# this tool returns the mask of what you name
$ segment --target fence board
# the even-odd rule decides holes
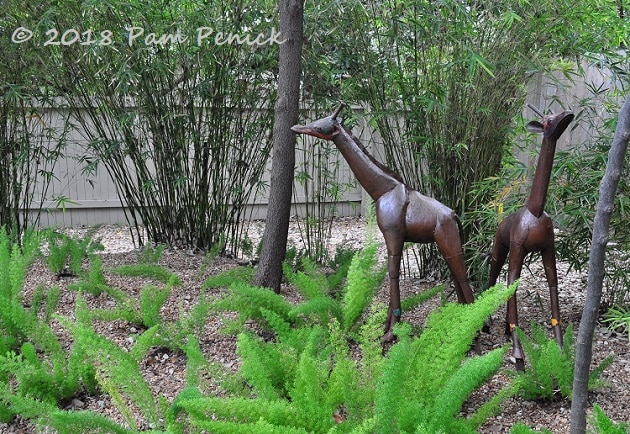
[[[54,180],[42,205],[44,209],[40,217],[39,227],[60,226],[90,226],[98,224],[127,224],[123,205],[116,193],[116,187],[103,166],[94,174],[84,174],[84,164],[79,160],[86,142],[83,134],[76,130],[71,132],[65,155],[57,163]],[[598,68],[586,66],[585,82],[573,83],[563,77],[552,79],[537,77],[530,82],[528,101],[544,111],[557,111],[561,109],[558,100],[576,113],[586,110],[595,115],[605,116],[604,97],[594,98],[589,88],[612,88],[613,84],[608,73]],[[365,192],[355,181],[353,186],[343,193],[336,206],[335,215],[339,216],[360,215],[365,208],[367,198]],[[558,149],[563,150],[586,141],[590,137],[592,125],[585,122],[576,122],[568,133],[563,135],[558,144]],[[371,130],[366,122],[357,124],[355,133],[379,160],[384,161],[382,148],[377,133]],[[246,214],[253,219],[266,219],[267,194],[261,194],[251,200]],[[308,199],[301,186],[296,185],[292,213],[303,217]],[[345,161],[338,155],[340,161],[338,182],[345,183],[353,182],[354,178]],[[533,165],[537,156],[537,148],[516,151],[517,157],[527,165]],[[67,113],[60,111],[51,115],[51,123],[63,122]],[[310,138],[302,138],[299,146],[313,146],[316,142]],[[535,119],[536,115],[526,107],[522,115],[528,119]],[[297,152],[296,169],[303,163],[302,154]],[[65,210],[60,208],[59,197],[67,198]],[[264,178],[269,181],[270,163]],[[41,204],[34,202],[34,208]]]

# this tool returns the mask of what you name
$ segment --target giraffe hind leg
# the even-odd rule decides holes
[[[434,235],[435,241],[450,270],[457,295],[458,302],[469,304],[474,301],[474,296],[471,289],[468,278],[464,261],[461,237],[459,231],[459,227],[454,220],[450,220],[440,225],[436,230]]]
[[[490,268],[488,285],[491,287],[495,285],[502,268],[507,258],[509,251],[509,247],[506,247],[501,241],[498,233],[495,238],[492,251],[490,257]],[[511,332],[508,320],[506,315],[505,324],[505,334],[510,336]],[[487,328],[490,329],[490,324],[486,324]]]

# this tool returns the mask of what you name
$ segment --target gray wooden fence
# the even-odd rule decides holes
[[[42,206],[44,210],[40,217],[40,227],[59,226],[90,226],[98,224],[126,224],[125,205],[118,197],[115,184],[103,168],[95,174],[85,175],[83,164],[79,161],[85,141],[80,131],[73,131],[63,158],[58,161],[55,171],[55,179],[50,186]],[[605,92],[595,97],[591,89],[604,89],[613,87],[610,75],[596,67],[587,67],[586,79],[579,82],[573,82],[563,77],[552,79],[540,76],[531,81],[529,92],[529,102],[544,110],[558,111],[562,109],[558,102],[578,113],[587,109],[590,115],[603,118],[607,116],[604,102]],[[355,182],[354,185],[345,191],[336,205],[335,216],[361,215],[366,200],[364,190]],[[566,149],[571,145],[583,143],[591,136],[592,123],[578,118],[569,132],[563,135],[558,145],[560,149]],[[364,123],[355,127],[355,132],[378,159],[383,160],[382,145],[377,134]],[[261,194],[254,198],[249,205],[252,219],[264,219],[266,215],[267,195]],[[309,200],[301,187],[296,185],[293,214],[303,215],[305,203]],[[532,164],[537,154],[531,150],[517,151],[518,158],[526,164]],[[341,161],[339,175],[342,183],[352,179],[352,175],[345,161]],[[52,108],[51,123],[63,122],[63,114],[59,112],[56,117]],[[530,109],[524,108],[523,116],[533,119],[537,117]],[[53,199],[63,197],[67,199],[63,208]],[[301,164],[299,152],[297,167]],[[308,146],[312,142],[307,140],[304,145]],[[269,169],[265,175],[269,181]],[[34,208],[41,204],[34,203]]]

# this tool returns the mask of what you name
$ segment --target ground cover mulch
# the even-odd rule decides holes
[[[608,383],[607,387],[590,393],[589,401],[600,405],[609,417],[616,421],[630,422],[630,344],[627,334],[601,326],[597,327],[594,345],[594,365],[613,353],[614,360],[601,377]],[[207,277],[233,267],[243,266],[243,258],[220,257],[209,260],[203,255],[180,250],[167,250],[158,262],[177,274],[182,282],[169,296],[160,313],[165,320],[174,320],[184,311],[193,307],[202,293],[202,286]],[[479,430],[483,433],[507,433],[518,421],[537,429],[545,428],[557,434],[569,432],[571,402],[566,399],[539,402],[513,397],[507,401],[501,414],[489,419]],[[102,241],[106,249],[101,256],[108,284],[136,296],[149,281],[140,278],[118,276],[107,271],[118,265],[134,263],[139,259],[126,227],[107,226],[99,229],[94,236]],[[140,365],[144,376],[156,397],[161,395],[171,402],[184,387],[186,361],[184,355],[162,349],[156,349],[149,352]],[[550,338],[548,292],[541,265],[535,264],[523,271],[518,293],[519,315],[524,333],[529,334],[531,321],[544,324]],[[212,316],[207,322],[200,343],[204,355],[210,362],[220,364],[228,370],[236,372],[239,367],[235,338],[219,333],[223,319]],[[559,263],[560,297],[563,328],[572,323],[577,334],[586,289],[586,275],[567,270],[566,265]],[[59,286],[62,294],[56,313],[73,318],[77,292],[67,288],[76,278],[59,278],[52,274],[43,260],[38,260],[30,269],[26,281],[24,299],[28,300],[36,285]],[[335,222],[330,241],[331,252],[338,245],[357,248],[363,244],[365,237],[365,222],[358,218],[344,218]],[[105,321],[94,324],[97,331],[124,348],[131,348],[140,330],[124,321]],[[114,420],[124,421],[108,395],[90,396],[79,396],[65,405],[67,409],[92,410],[105,415]],[[471,397],[465,406],[464,413],[477,407],[499,391],[509,379],[507,372],[515,368],[507,356],[502,370]],[[507,339],[504,334],[505,307],[501,307],[493,316],[490,331],[480,336],[481,351],[485,352],[504,345]],[[419,278],[410,264],[408,273],[401,281],[401,297],[409,296],[444,281],[443,277]],[[442,303],[439,295],[413,311],[403,313],[403,320],[422,326],[427,314]],[[0,424],[0,433],[15,433],[24,434],[38,432],[34,425],[19,417],[7,424]],[[96,297],[85,293],[85,298],[90,308],[112,308],[116,302],[104,295]],[[295,220],[291,223],[290,240],[299,248],[303,243],[299,222]],[[248,229],[250,238],[255,246],[262,235],[263,222],[252,222]],[[53,327],[68,348],[72,343],[61,325],[53,320]],[[285,283],[281,292],[288,300],[296,300],[295,290]],[[383,302],[387,300],[388,289],[385,283],[378,296]],[[148,429],[141,416],[137,416],[140,426]],[[67,230],[80,235],[84,229]],[[380,255],[385,261],[385,250],[381,247]],[[218,297],[222,290],[215,290]]]

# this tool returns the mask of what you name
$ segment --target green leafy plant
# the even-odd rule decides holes
[[[109,321],[119,319],[127,321],[137,326],[148,328],[161,324],[160,310],[166,300],[172,291],[172,285],[161,288],[151,285],[147,285],[141,289],[140,293],[139,300],[132,297],[120,290],[106,285],[102,285],[98,287],[105,293],[112,297],[116,302],[117,306],[111,309],[103,308],[92,309],[86,314],[92,319],[108,320]],[[83,288],[79,283],[78,288]]]
[[[147,284],[141,291],[140,296],[140,309],[142,317],[142,325],[148,328],[161,324],[162,322],[160,315],[160,310],[166,300],[172,291],[172,285],[165,288],[158,288]]]
[[[549,196],[549,209],[553,212],[556,225],[560,229],[556,243],[557,254],[569,263],[571,268],[581,271],[587,269],[588,255],[582,254],[591,244],[593,222],[599,192],[598,187],[605,170],[609,146],[612,141],[612,133],[614,126],[611,120],[604,122],[604,126],[594,130],[598,131],[597,136],[590,142],[576,146],[567,151],[557,152],[554,167],[554,181],[550,187]],[[602,302],[605,307],[621,305],[626,301],[630,280],[627,264],[630,253],[630,232],[625,223],[630,217],[630,181],[630,170],[627,166],[621,176],[611,221],[610,245],[607,255],[609,259],[606,264],[604,284],[605,288]]]
[[[458,417],[463,403],[472,391],[485,381],[499,368],[507,348],[498,349],[485,356],[465,360],[471,344],[486,318],[513,293],[496,287],[471,306],[447,304],[431,315],[419,338],[411,337],[409,324],[401,324],[396,330],[399,340],[384,357],[381,342],[384,313],[382,306],[374,310],[375,287],[380,286],[384,276],[382,266],[377,265],[375,243],[355,255],[349,268],[346,285],[339,293],[330,291],[326,277],[311,260],[302,259],[300,272],[285,264],[287,277],[304,299],[293,307],[272,291],[235,282],[214,307],[237,312],[240,316],[237,328],[230,328],[231,333],[239,330],[237,350],[242,362],[240,373],[251,389],[223,398],[198,396],[180,401],[179,405],[187,412],[193,426],[213,432],[349,432],[415,432],[419,428],[429,432],[472,432],[517,389],[511,386],[484,405],[469,420]],[[244,327],[246,320],[252,320],[265,327],[264,338]],[[348,345],[354,341],[363,354],[360,361],[351,357]]]
[[[597,433],[606,434],[628,434],[630,431],[630,424],[626,423],[616,423],[610,419],[599,405],[595,404],[593,406],[593,413],[590,419],[595,428]]]
[[[247,204],[260,187],[270,149],[273,112],[267,102],[275,100],[275,87],[268,85],[277,75],[277,44],[270,44],[251,51],[246,44],[224,44],[210,47],[213,36],[200,46],[196,43],[174,44],[167,50],[151,52],[144,43],[129,44],[119,38],[112,38],[109,52],[103,47],[93,47],[80,64],[67,64],[80,52],[53,49],[46,58],[46,70],[55,70],[48,84],[71,110],[72,123],[80,125],[85,141],[85,151],[79,157],[88,176],[105,169],[116,185],[116,190],[127,206],[127,215],[141,246],[147,237],[149,242],[206,251],[219,243],[222,236],[231,245],[239,245]],[[71,28],[78,19],[88,28],[105,27],[116,35],[127,34],[130,23],[164,35],[173,32],[173,25],[186,37],[196,35],[199,28],[207,28],[208,22],[222,22],[221,31],[224,35],[267,30],[278,20],[270,2],[259,2],[227,8],[215,3],[190,3],[182,1],[166,4],[140,0],[132,7],[92,8],[82,4],[66,4],[62,10],[50,5],[48,15],[56,28]],[[19,21],[25,14],[39,17],[44,13],[30,8],[15,17]],[[35,26],[34,22],[27,20],[23,26]],[[110,80],[100,80],[101,75],[109,76]]]
[[[140,410],[149,423],[156,427],[160,426],[159,415],[159,409],[148,385],[143,377],[138,365],[138,360],[143,357],[147,348],[145,339],[136,344],[141,350],[133,349],[129,352],[124,351],[121,347],[98,334],[82,320],[83,314],[77,314],[78,321],[73,323],[66,319],[62,322],[72,333],[78,350],[84,356],[84,362],[93,369],[94,377],[100,389],[112,397],[112,401],[124,417],[126,423],[136,431],[138,430],[138,425],[127,400],[133,402]],[[154,328],[146,331],[147,336],[152,336],[158,329]],[[78,303],[79,309],[86,309]]]
[[[159,244],[154,246],[146,245],[142,248],[138,250],[137,254],[137,258],[138,262],[146,264],[157,264],[161,257],[162,257],[167,246],[163,244]]]
[[[180,400],[178,405],[187,412],[193,426],[218,433],[253,432],[331,432],[474,432],[480,422],[479,418],[463,419],[458,416],[462,405],[472,390],[484,382],[500,365],[507,348],[498,349],[487,355],[464,360],[471,343],[484,319],[512,293],[495,287],[472,306],[447,305],[431,315],[420,338],[411,338],[409,324],[397,326],[399,340],[384,357],[379,339],[384,312],[368,318],[355,336],[365,357],[359,362],[351,357],[348,348],[348,335],[334,317],[324,328],[320,323],[291,324],[271,312],[263,309],[267,324],[278,334],[270,342],[245,331],[239,335],[238,350],[243,363],[241,373],[252,389],[247,395],[222,398],[198,396]],[[497,400],[479,410],[486,416],[498,408],[501,402]]]
[[[606,312],[605,317],[602,321],[608,324],[609,328],[614,329],[620,329],[625,330],[628,334],[628,338],[630,341],[630,310],[620,307],[618,308],[611,308]]]
[[[203,329],[207,322],[208,316],[213,310],[213,304],[214,300],[206,296],[201,296],[197,302],[190,311],[182,312],[175,321],[161,321],[159,327],[159,332],[156,336],[155,345],[178,351],[187,349],[186,342],[190,341],[189,336],[203,336]]]
[[[136,264],[128,264],[120,265],[112,269],[111,272],[115,274],[127,276],[148,278],[173,285],[177,285],[181,284],[179,277],[174,273],[163,266],[153,263],[138,263]]]
[[[626,423],[615,423],[607,416],[600,406],[595,403],[593,406],[593,413],[590,418],[591,423],[594,428],[593,433],[602,434],[628,434],[630,431],[630,424]],[[538,433],[553,434],[549,429],[543,429],[542,431],[534,430],[523,423],[518,423],[510,430],[511,434],[529,434]]]
[[[59,287],[46,288],[42,285],[38,286],[33,293],[29,308],[25,307],[22,297],[24,274],[37,245],[30,235],[23,240],[24,247],[13,246],[9,262],[0,270],[0,298],[3,308],[0,312],[0,399],[0,416],[5,422],[20,412],[16,406],[16,402],[28,397],[53,405],[57,405],[74,396],[82,390],[94,391],[94,384],[85,368],[82,358],[74,346],[70,351],[64,350],[57,335],[49,325],[60,297]],[[8,239],[0,237],[0,261],[5,258],[8,251]]]
[[[51,271],[58,276],[76,276],[80,274],[84,259],[98,250],[104,250],[104,246],[98,241],[92,240],[92,237],[97,228],[93,227],[82,239],[78,239],[66,234],[52,230],[45,231],[44,236],[47,242],[47,262]]]
[[[35,291],[33,304],[30,309],[24,306],[23,293],[23,285],[28,268],[39,252],[39,235],[33,232],[26,232],[23,237],[21,246],[10,239],[6,231],[3,228],[0,232],[0,303],[2,307],[0,311],[0,355],[4,355],[8,351],[17,349],[29,339],[46,348],[53,346],[57,339],[46,322],[50,317],[50,313],[58,299],[58,293],[53,289],[45,296],[43,288],[39,288]],[[44,313],[45,321],[39,318],[39,312],[44,304],[46,307]]]
[[[102,292],[106,292],[108,288],[104,274],[101,260],[99,256],[93,254],[89,256],[90,264],[89,271],[82,273],[82,277],[79,281],[68,285],[68,289],[87,292],[95,296],[99,296]]]
[[[542,431],[535,430],[529,427],[525,424],[519,422],[513,426],[510,432],[512,434],[532,434],[539,433],[548,434],[552,434],[552,432],[551,431],[547,429],[543,429]]]
[[[49,360],[41,360],[37,350],[33,344],[26,343],[21,346],[19,353],[9,352],[0,357],[0,386],[12,394],[23,396],[30,396],[49,403],[58,404],[78,394],[83,386],[81,375],[80,362],[73,353],[66,357],[60,346],[52,351],[45,353]]]
[[[541,325],[537,323],[532,323],[532,337],[528,337],[518,328],[517,333],[530,366],[519,377],[519,393],[526,399],[548,400],[560,396],[570,399],[572,395],[573,375],[575,360],[575,350],[573,342],[573,325],[568,326],[564,335],[563,348],[560,348],[555,340],[547,338]],[[603,370],[611,364],[613,360],[612,355],[602,361],[591,373],[589,377],[589,389],[594,389],[603,385],[600,379]]]
[[[47,56],[38,47],[25,53],[7,40],[0,42],[2,57],[0,64],[0,74],[3,78],[0,89],[0,180],[0,226],[9,233],[9,238],[18,244],[24,233],[40,224],[40,217],[50,197],[51,186],[58,177],[57,163],[65,151],[72,125],[66,113],[49,109],[58,105],[51,96],[47,95],[46,86],[40,79],[43,74],[41,56]],[[23,13],[24,9],[16,4],[6,2],[3,6],[3,26],[16,22]],[[20,59],[16,63],[10,59]]]
[[[254,267],[244,266],[239,267],[231,268],[222,272],[208,277],[205,281],[202,287],[205,289],[226,288],[230,286],[233,282],[238,281],[252,284],[255,273]]]

